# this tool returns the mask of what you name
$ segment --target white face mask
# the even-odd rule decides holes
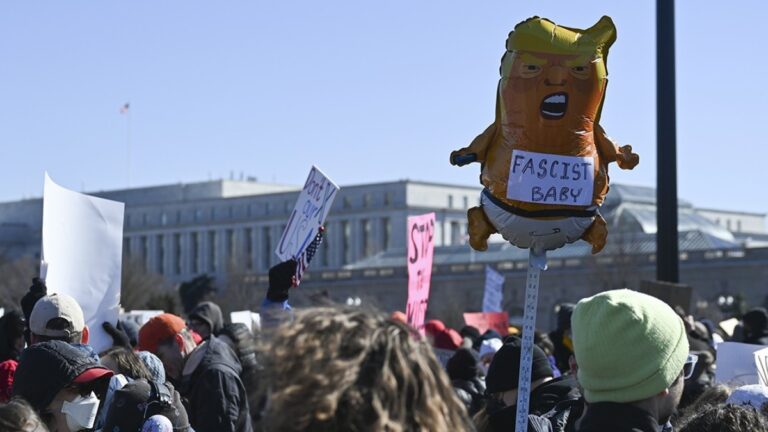
[[[65,415],[67,426],[71,432],[75,432],[84,429],[89,429],[93,427],[99,406],[100,401],[92,391],[90,394],[85,397],[78,395],[75,399],[70,402],[65,401],[62,406],[61,412]]]

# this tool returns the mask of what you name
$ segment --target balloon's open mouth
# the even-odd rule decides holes
[[[540,110],[543,118],[554,120],[562,118],[566,114],[568,97],[567,93],[559,92],[546,96],[542,102]]]

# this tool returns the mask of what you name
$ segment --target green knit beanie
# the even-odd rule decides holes
[[[577,304],[572,316],[572,337],[578,370],[578,380],[583,388],[586,401],[590,403],[603,402],[615,402],[622,403],[638,401],[652,397],[667,388],[681,375],[689,350],[688,340],[682,320],[667,304],[654,297],[626,289],[604,292],[582,300]]]

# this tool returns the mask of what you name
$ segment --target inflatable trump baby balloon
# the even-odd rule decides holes
[[[606,134],[599,123],[607,82],[607,58],[609,48],[616,39],[615,26],[609,17],[603,17],[591,28],[584,30],[559,26],[547,19],[535,17],[518,24],[508,37],[506,51],[501,62],[501,78],[498,85],[495,121],[468,146],[451,153],[451,164],[462,166],[474,161],[482,163],[481,182],[485,187],[481,197],[481,206],[468,210],[470,246],[478,251],[487,250],[487,238],[496,231],[512,244],[539,252],[556,249],[581,238],[592,245],[592,253],[598,253],[606,244],[607,226],[598,209],[608,191],[608,164],[615,161],[622,169],[633,169],[640,160],[629,146],[618,147]]]

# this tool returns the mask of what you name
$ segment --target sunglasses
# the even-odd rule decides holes
[[[686,380],[690,378],[693,374],[696,364],[698,360],[698,356],[694,354],[688,354],[686,361],[683,368],[683,376]]]

